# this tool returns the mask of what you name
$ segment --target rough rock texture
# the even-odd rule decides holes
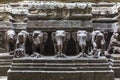
[[[28,23],[27,30],[30,31],[38,30],[49,31],[62,30],[71,31],[75,31],[83,29],[87,29],[87,27],[93,27],[95,31],[96,30],[101,30],[101,28],[103,32],[104,31],[106,30],[110,32],[113,32],[114,28],[116,27],[117,23],[93,23],[89,21],[85,21],[83,22],[79,20],[40,20],[38,21],[29,21]]]
[[[120,78],[120,54],[113,54],[112,57],[111,61],[110,59],[111,63],[111,67],[114,71],[114,74],[116,78]]]
[[[7,72],[11,65],[12,60],[13,56],[8,54],[9,53],[0,53],[0,76],[7,76]]]
[[[41,58],[14,58],[13,61],[11,68],[8,71],[8,80],[112,80],[114,79],[114,75],[112,70],[110,68],[107,59],[105,57],[95,58],[77,58],[73,57],[61,58],[48,57],[45,57]]]

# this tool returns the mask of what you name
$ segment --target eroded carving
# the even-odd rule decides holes
[[[19,58],[29,56],[24,52],[26,51],[22,48],[18,48],[14,50],[14,56],[15,58]]]
[[[120,32],[114,32],[111,38],[110,43],[108,49],[108,51],[110,54],[115,53],[120,53]]]
[[[99,57],[100,55],[104,55],[105,47],[106,46],[105,43],[104,34],[102,32],[98,31],[93,31],[92,34],[92,38],[93,50],[91,52],[93,53],[94,57]]]
[[[48,37],[48,34],[45,32],[38,31],[34,31],[32,35],[33,43],[33,52],[39,53],[42,57],[43,52],[44,54],[45,43]]]
[[[17,36],[16,48],[23,48],[21,49],[25,50],[25,44],[27,35],[28,37],[28,32],[22,30],[22,31],[19,32]]]
[[[16,43],[15,45],[16,41],[16,34],[14,30],[8,30],[6,33],[6,42],[7,52],[8,52],[15,51],[13,50],[17,47],[15,47]]]
[[[81,49],[81,52],[79,52],[78,57],[83,57],[81,56],[86,57],[87,57],[87,54],[85,52],[86,48],[85,50],[86,45],[87,35],[87,31],[83,30],[79,30],[79,31],[73,33],[72,35],[75,41],[78,42]]]
[[[57,31],[52,33],[52,38],[54,45],[55,53],[58,54],[54,56],[59,57],[65,57],[65,54],[64,54],[66,52],[68,40],[70,39],[70,33],[66,32],[63,30],[57,30]],[[63,52],[64,52],[64,53],[63,53]]]

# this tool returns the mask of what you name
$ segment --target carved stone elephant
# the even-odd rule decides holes
[[[26,31],[23,30],[19,32],[17,36],[16,48],[21,48],[26,51],[24,52],[29,55],[33,54],[32,45],[32,38],[31,34]]]
[[[26,38],[28,34],[28,32],[22,30],[22,31],[19,32],[17,36],[16,47],[15,51],[14,52],[14,57],[17,58],[21,57],[25,57],[26,53],[25,50],[25,46]]]
[[[54,56],[57,57],[65,57],[65,54],[62,53],[66,53],[67,48],[67,44],[70,39],[71,36],[69,32],[65,32],[64,30],[57,30],[57,31],[52,33],[52,38],[54,45],[55,53],[58,54]]]
[[[76,43],[78,43],[81,49],[81,53],[80,51],[78,55],[78,57],[84,56],[82,57],[86,57],[87,56],[85,52],[86,44],[87,36],[87,32],[84,30],[80,30],[76,32],[74,32],[73,31],[72,36]],[[79,49],[78,47],[75,48],[78,48],[77,50],[79,51]]]
[[[10,30],[6,31],[6,35],[5,33],[6,37],[6,44],[7,52],[11,52],[15,50],[16,37],[16,34],[14,30]]]
[[[92,39],[93,49],[92,53],[96,56],[94,57],[99,57],[101,53],[104,53],[106,44],[105,43],[104,34],[102,32],[95,30],[97,31],[93,31],[92,34]]]
[[[16,48],[20,48],[24,50],[25,50],[25,47],[26,39],[29,34],[29,33],[23,30],[19,32],[17,36]]]
[[[33,43],[33,47],[32,45],[33,49],[33,52],[38,52],[36,53],[43,54],[44,53],[45,45],[45,43],[48,37],[48,34],[46,32],[38,31],[34,31],[32,35]]]
[[[110,43],[108,47],[108,51],[111,55],[113,53],[117,54],[115,53],[120,53],[120,32],[114,32],[110,40]]]

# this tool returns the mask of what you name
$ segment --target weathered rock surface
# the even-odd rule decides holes
[[[112,57],[112,59],[110,59],[111,63],[111,67],[114,71],[114,74],[116,78],[120,78],[120,74],[119,76],[120,72],[120,54],[113,54]]]
[[[113,72],[110,68],[107,59],[105,57],[95,58],[77,58],[73,57],[61,58],[48,57],[44,57],[42,58],[14,58],[13,61],[11,68],[8,71],[8,80],[114,80],[114,76]]]
[[[0,53],[0,76],[7,76],[7,72],[11,65],[13,56],[8,54],[9,53]]]

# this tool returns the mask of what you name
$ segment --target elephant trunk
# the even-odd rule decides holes
[[[85,52],[86,41],[83,42],[79,41],[79,44],[81,48],[82,53],[86,53]]]
[[[63,41],[60,37],[59,40],[58,38],[56,42],[57,42],[58,49],[58,53],[62,54],[60,53],[62,53],[63,45]]]
[[[86,36],[78,36],[77,39],[78,39],[79,45],[81,48],[82,53],[84,54],[85,52],[86,40]]]
[[[36,45],[40,44],[40,41],[39,36],[34,39],[34,44]]]

